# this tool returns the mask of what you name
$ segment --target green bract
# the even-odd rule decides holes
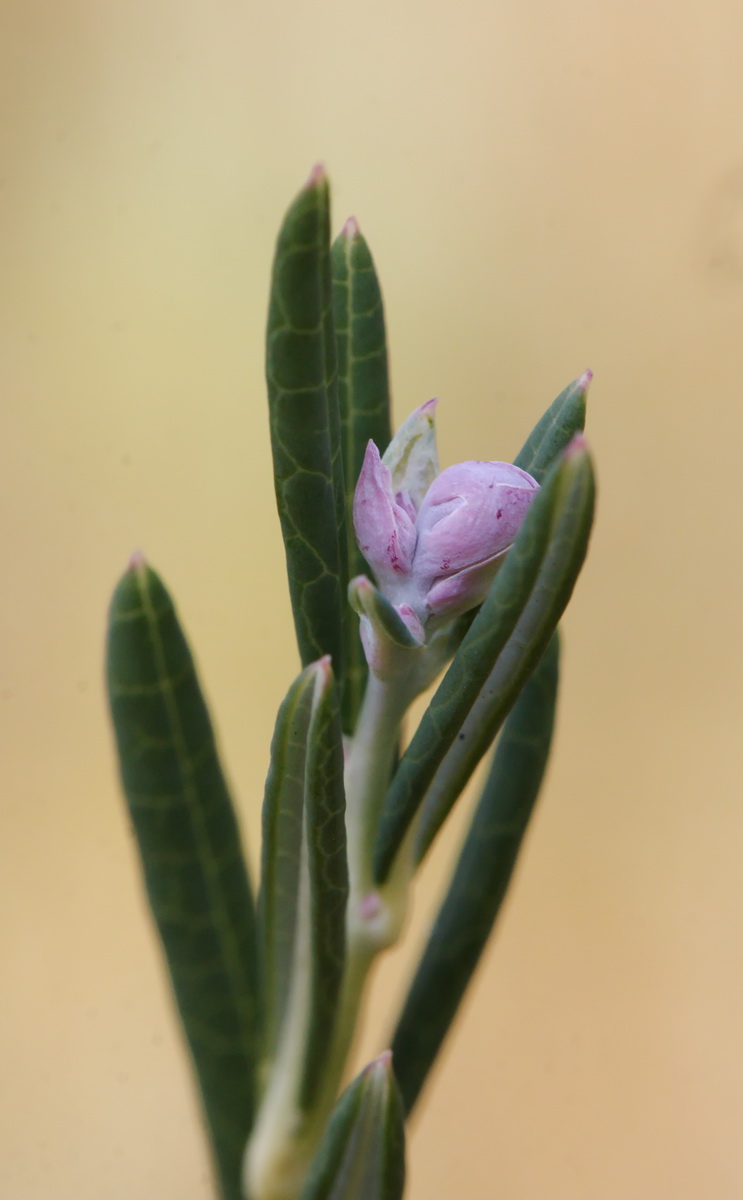
[[[416,1102],[499,912],[543,776],[551,743],[558,679],[558,625],[585,558],[595,505],[593,468],[582,436],[589,371],[567,387],[540,418],[515,462],[531,476],[529,506],[515,514],[487,493],[506,549],[474,562],[465,539],[463,561],[440,566],[452,589],[450,608],[435,609],[438,563],[431,553],[433,585],[414,609],[389,583],[403,558],[412,563],[419,529],[440,519],[434,508],[454,469],[439,474],[432,401],[420,405],[391,445],[387,348],[381,293],[371,254],[353,219],[330,247],[330,188],[318,167],[286,214],[276,246],[267,333],[267,376],[274,477],[301,668],[280,708],[270,751],[264,798],[260,883],[255,904],[235,818],[193,662],[169,596],[157,575],[136,555],[114,594],[108,632],[108,686],[123,786],[141,857],[145,882],[195,1071],[222,1200],[400,1200],[404,1185],[404,1115]],[[394,1029],[393,1046],[341,1091],[371,964],[402,932],[417,869],[476,767],[497,739],[495,754],[453,874]],[[354,489],[364,460],[376,474],[356,498],[368,532],[360,540],[386,580],[371,580],[353,528]],[[449,665],[403,752],[401,723],[412,701]],[[471,497],[474,469],[498,467],[501,481],[521,474],[502,464],[464,463],[455,472],[465,487],[441,502],[452,506]],[[369,497],[389,519],[390,546],[370,518]]]

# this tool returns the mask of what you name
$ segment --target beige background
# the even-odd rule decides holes
[[[0,1198],[10,1200],[204,1200],[211,1195],[190,1085],[118,795],[100,680],[106,599],[132,548],[142,547],[171,585],[196,648],[253,855],[272,716],[296,665],[271,488],[262,364],[264,315],[272,244],[281,214],[316,158],[326,160],[333,181],[336,227],[353,211],[370,239],[385,286],[397,416],[439,394],[441,458],[510,457],[546,403],[588,365],[595,371],[588,432],[600,466],[600,513],[590,561],[569,613],[559,737],[549,781],[503,922],[412,1134],[410,1200],[738,1200],[743,1193],[743,931],[742,924],[740,444],[743,433],[743,10],[737,1],[501,0],[274,3],[264,0],[6,0],[0,11],[0,321],[2,560],[0,667],[1,839]],[[379,974],[363,1056],[383,1044],[386,1019],[408,969],[402,953]],[[454,844],[450,836],[423,879],[416,910],[418,931]]]

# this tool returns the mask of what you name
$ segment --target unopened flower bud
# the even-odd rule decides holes
[[[417,541],[412,573],[417,587],[424,591],[426,607],[434,614],[445,613],[455,615],[481,603],[504,555],[513,543],[539,484],[522,469],[507,463],[468,461],[449,468],[436,478],[426,494],[416,519]]]
[[[373,441],[368,445],[354,500],[354,522],[358,543],[384,594],[395,606],[408,605],[424,625],[431,616],[454,617],[481,603],[497,570],[516,535],[539,485],[526,471],[507,463],[474,461],[461,463],[438,474],[433,425],[433,401],[414,412],[396,435],[383,461]]]

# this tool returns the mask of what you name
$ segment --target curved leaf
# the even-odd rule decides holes
[[[261,881],[258,909],[258,920],[264,1024],[263,1073],[274,1058],[291,985],[298,906],[307,748],[315,689],[315,668],[310,666],[295,680],[279,710],[271,747],[271,760],[264,794]]]
[[[585,424],[586,406],[586,394],[592,378],[592,372],[588,371],[566,387],[538,421],[513,463],[529,473],[541,483],[550,467],[570,443],[575,435],[582,432]]]
[[[407,1113],[411,1110],[450,1027],[489,936],[507,890],[526,828],[536,801],[548,759],[553,730],[558,680],[559,644],[556,634],[508,717],[498,743],[492,765],[446,895],[432,929],[404,1005],[393,1039],[395,1069]]]
[[[552,535],[533,590],[514,630],[439,767],[425,798],[416,835],[414,850],[416,861],[421,861],[477,765],[488,749],[524,685],[542,656],[569,600],[586,554],[594,510],[595,486],[592,465],[583,443],[568,449],[561,466],[562,488]]]
[[[406,833],[453,742],[460,737],[463,724],[514,629],[529,598],[549,542],[556,510],[561,502],[566,463],[559,463],[555,468],[531,504],[517,537],[493,583],[487,596],[464,638],[399,764],[386,798],[381,818],[375,853],[376,880],[383,882]]]
[[[245,1163],[244,1176],[248,1194],[255,1197],[294,1196],[323,1129],[317,1127],[318,1107],[332,1105],[333,1096],[328,1094],[326,1069],[330,1060],[345,965],[348,882],[342,737],[338,693],[327,655],[300,675],[280,711],[267,790],[270,847],[267,858],[266,915],[273,909],[272,928],[266,927],[266,936],[274,941],[269,958],[276,975],[267,992],[268,1001],[280,1007],[268,1019],[268,1027],[278,1034]],[[296,820],[301,803],[301,828],[298,835]]]

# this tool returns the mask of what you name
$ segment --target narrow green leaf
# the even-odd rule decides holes
[[[561,500],[567,464],[559,463],[554,469],[532,503],[516,539],[436,692],[399,764],[386,798],[381,818],[375,853],[376,880],[383,882],[406,833],[449,748],[460,735],[463,723],[515,628],[533,587],[550,539],[556,509]]]
[[[315,667],[309,667],[295,680],[279,710],[271,747],[271,760],[264,795],[261,882],[258,907],[261,974],[264,1020],[263,1072],[274,1058],[290,989],[297,920],[307,747],[315,688]]]
[[[586,394],[592,378],[592,371],[588,371],[566,387],[538,421],[515,460],[515,465],[528,472],[541,483],[550,467],[570,443],[575,435],[583,431],[585,423],[586,407]]]
[[[322,1081],[322,1071],[336,1017],[345,961],[345,922],[348,888],[343,770],[344,765],[338,691],[335,685],[329,659],[325,658],[316,665],[318,677],[308,740],[305,787],[304,839],[306,848],[309,890],[309,988],[306,1048],[299,1100],[301,1107],[309,1108]]]
[[[417,863],[421,861],[477,765],[491,744],[524,685],[542,656],[569,600],[586,554],[594,512],[595,483],[590,457],[582,444],[570,448],[561,462],[562,486],[552,534],[536,583],[513,633],[501,653],[438,769],[425,798],[416,834],[414,850]]]
[[[494,760],[447,892],[432,929],[403,1008],[393,1039],[395,1069],[407,1113],[413,1108],[425,1080],[445,1038],[485,946],[506,893],[525,832],[537,798],[548,759],[553,729],[557,690],[559,648],[556,634],[508,717],[499,740]]]
[[[342,624],[347,580],[344,487],[333,329],[329,237],[330,221],[328,184],[323,172],[317,168],[287,213],[279,235],[274,262],[267,334],[267,376],[276,496],[285,547],[290,590],[297,639],[303,665],[330,653],[337,676],[342,675]]]
[[[139,849],[148,897],[166,957],[175,997],[195,1068],[224,1200],[240,1200],[240,1167],[253,1113],[254,1065],[258,1035],[255,931],[252,896],[235,815],[218,758],[212,727],[190,653],[171,600],[158,576],[137,557],[118,585],[111,605],[107,652],[108,689],[123,786]]]
[[[301,1196],[301,1200],[401,1200],[405,1179],[405,1138],[402,1102],[391,1064],[391,1056],[388,1050],[367,1067],[349,1086],[338,1101]]]
[[[372,256],[355,220],[351,217],[332,246],[333,307],[338,357],[338,391],[346,498],[346,529],[349,578],[367,571],[355,539],[353,523],[353,496],[368,441],[373,439],[382,454],[391,438],[388,362],[382,295]],[[367,671],[356,620],[348,613],[345,648],[344,726],[350,733],[355,726],[363,694]]]
[[[278,717],[267,786],[264,819],[269,844],[264,861],[261,916],[265,915],[267,976],[266,1005],[275,1009],[266,1016],[271,1039],[263,1066],[261,1102],[246,1155],[244,1180],[247,1193],[255,1197],[294,1196],[322,1133],[321,1114],[332,1106],[333,1091],[327,1086],[345,966],[348,884],[340,702],[328,655],[308,667],[291,688]]]

